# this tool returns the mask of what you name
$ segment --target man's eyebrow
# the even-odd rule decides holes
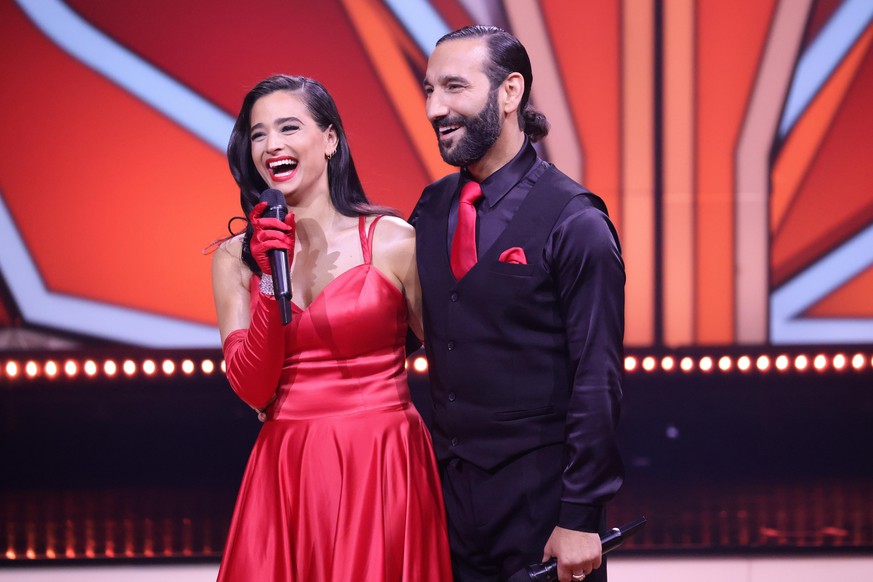
[[[436,81],[437,84],[446,84],[454,82],[464,84],[468,84],[469,82],[465,77],[458,75],[446,75],[439,77]],[[426,77],[423,81],[423,85],[426,85],[430,84]]]

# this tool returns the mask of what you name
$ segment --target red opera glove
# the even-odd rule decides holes
[[[255,206],[250,214],[249,219],[253,227],[253,233],[249,246],[252,256],[264,274],[268,276],[272,274],[268,254],[269,250],[284,250],[288,251],[289,267],[293,263],[295,240],[295,219],[294,214],[289,212],[284,221],[273,218],[265,218],[261,216],[269,204],[261,202]]]
[[[255,303],[249,328],[235,330],[226,337],[223,345],[226,367],[226,375],[233,389],[241,399],[255,409],[262,411],[270,403],[276,392],[285,358],[285,337],[275,300],[256,292],[253,299]]]

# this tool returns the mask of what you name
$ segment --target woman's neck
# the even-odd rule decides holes
[[[310,240],[314,238],[321,239],[336,231],[347,228],[348,217],[341,214],[332,203],[328,193],[306,199],[288,209],[295,213],[296,229],[296,237],[302,241]]]

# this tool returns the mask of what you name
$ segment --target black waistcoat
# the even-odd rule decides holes
[[[544,445],[564,442],[566,415],[572,384],[563,320],[554,283],[543,265],[543,248],[562,210],[574,196],[590,193],[550,165],[530,191],[505,230],[460,282],[453,279],[446,243],[449,206],[458,186],[458,174],[450,175],[426,188],[416,209],[417,255],[424,302],[425,344],[433,403],[433,437],[436,453],[441,460],[456,456],[489,470],[518,455]],[[528,265],[509,264],[497,261],[500,254],[511,247],[523,248]]]

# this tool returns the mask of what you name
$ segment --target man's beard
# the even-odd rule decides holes
[[[459,139],[452,150],[448,150],[442,140],[438,140],[441,156],[445,162],[455,167],[465,167],[481,159],[493,145],[499,137],[501,126],[497,103],[497,91],[493,90],[489,94],[488,101],[479,114],[472,118],[460,116],[440,120],[434,127],[439,138],[439,127],[456,125],[465,128],[464,136]]]

